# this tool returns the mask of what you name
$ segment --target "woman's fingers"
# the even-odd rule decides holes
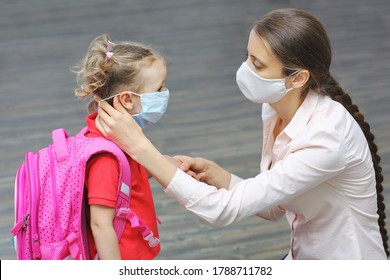
[[[112,124],[110,126],[110,123],[112,120],[111,116],[107,114],[107,110],[106,112],[103,107],[106,104],[100,104],[103,105],[103,106],[99,106],[98,109],[98,115],[95,121],[96,125],[98,129],[106,138],[108,134],[109,134],[111,130]],[[110,107],[111,107],[108,103],[107,105]],[[104,100],[102,103],[105,102]]]
[[[181,170],[188,173],[188,172],[191,168],[191,164],[193,163],[193,158],[192,158],[188,156],[181,155],[177,155],[173,157],[173,158],[177,160],[181,163],[179,167]]]
[[[107,102],[103,100],[100,100],[99,102],[99,106],[98,106],[100,111],[99,112],[99,116],[101,111],[103,111],[109,116],[114,116],[116,112],[118,111],[114,108]],[[114,97],[114,101],[116,98],[118,97]]]
[[[197,157],[198,158],[194,158],[187,156],[181,155],[177,155],[173,157],[173,158],[177,160],[181,163],[179,168],[186,173],[194,178],[199,181],[204,181],[208,178],[206,170],[206,163],[205,159]]]
[[[114,104],[115,108],[113,107],[105,101],[101,100],[99,102],[98,112],[98,116],[96,120],[97,128],[102,132],[104,136],[110,138],[116,129],[118,129],[118,125],[120,127],[125,124],[123,123],[129,121],[132,125],[132,119],[129,114],[119,101],[118,97],[116,95],[114,98]]]
[[[104,127],[104,122],[100,117],[99,115],[98,115],[95,120],[95,124],[99,131],[105,136],[106,136],[106,133],[104,128],[105,126]]]
[[[99,101],[100,101],[103,99],[95,94],[93,97],[96,102],[99,103]]]
[[[174,156],[173,157],[173,158],[184,163],[189,163],[193,161],[193,158],[189,156],[181,155],[176,155]]]
[[[101,120],[101,124],[104,129],[107,130],[107,128],[113,128],[117,122],[118,123],[121,119],[132,119],[127,111],[123,106],[119,100],[118,96],[115,96],[113,100],[113,106],[112,106],[105,101],[98,97],[93,98],[99,103],[98,110],[98,114]]]
[[[116,95],[113,102],[114,107],[113,107],[105,101],[99,100],[98,115],[95,122],[98,129],[106,138],[112,141],[120,147],[124,151],[131,156],[133,156],[133,152],[136,148],[137,144],[142,147],[143,143],[148,143],[147,139],[144,135],[141,129],[137,123],[122,105]]]
[[[196,173],[190,170],[189,169],[186,173],[198,181],[202,182],[206,182],[207,178],[207,174],[203,172],[199,173]]]
[[[119,97],[117,96],[115,96],[113,100],[113,105],[116,110],[121,112],[123,113],[127,113],[126,109],[123,106],[119,101]]]

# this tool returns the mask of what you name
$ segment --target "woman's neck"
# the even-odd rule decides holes
[[[303,101],[301,93],[298,91],[292,90],[285,96],[279,101],[270,105],[275,111],[277,114],[279,118],[276,129],[277,135],[288,125],[293,118]]]

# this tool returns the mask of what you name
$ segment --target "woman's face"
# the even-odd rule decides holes
[[[248,55],[246,62],[251,69],[262,78],[273,79],[280,78],[284,77],[282,70],[283,68],[281,62],[275,58],[270,48],[268,43],[262,38],[257,35],[253,29],[250,33],[247,49]]]

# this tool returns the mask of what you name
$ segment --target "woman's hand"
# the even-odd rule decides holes
[[[230,183],[231,178],[231,174],[215,163],[209,160],[199,157],[192,158],[192,157],[181,155],[174,156],[174,158],[181,162],[180,169],[182,170],[197,180],[201,181],[214,186],[218,188],[228,188]]]
[[[113,101],[114,108],[105,101],[101,101],[97,96],[95,100],[99,102],[98,115],[96,119],[96,126],[105,137],[115,143],[124,151],[134,158],[137,158],[137,148],[142,147],[142,143],[149,141],[143,134],[142,130],[126,110],[119,101],[118,97],[116,96]]]
[[[121,149],[141,165],[145,167],[149,174],[155,178],[165,189],[177,171],[177,167],[157,150],[150,141],[146,138],[141,129],[131,116],[119,102],[118,97],[114,97],[113,103],[114,108],[104,101],[100,101],[96,96],[95,100],[99,102],[98,116],[96,119],[96,126],[106,138],[117,144]]]

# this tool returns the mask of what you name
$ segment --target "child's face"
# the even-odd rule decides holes
[[[166,66],[164,62],[160,60],[158,60],[150,66],[141,70],[139,74],[139,78],[141,79],[142,83],[141,87],[139,89],[138,94],[142,94],[161,91],[164,90],[167,77],[167,70]],[[134,107],[131,113],[133,114],[140,113],[142,109],[139,97],[135,97]]]

